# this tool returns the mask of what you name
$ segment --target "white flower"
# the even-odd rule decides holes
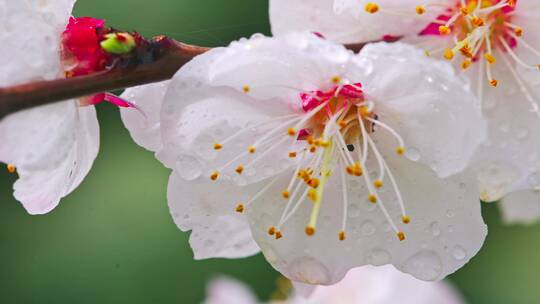
[[[354,20],[345,12],[336,13],[331,6],[346,2],[355,4],[358,9],[361,1],[334,0],[320,1],[288,1],[272,0],[271,6],[273,29],[278,33],[297,30],[300,18],[285,13],[285,7],[301,7],[304,16],[315,13],[326,18],[312,18],[313,23],[303,22],[304,29],[320,31],[324,35],[340,42],[361,42],[387,34],[395,36],[405,36],[404,40],[422,47],[432,56],[454,60],[456,68],[466,70],[464,75],[469,78],[474,90],[481,101],[483,112],[489,123],[489,139],[478,152],[474,162],[477,170],[482,201],[496,201],[514,191],[540,191],[540,111],[540,74],[539,70],[540,56],[540,37],[537,33],[540,23],[538,13],[540,8],[537,2],[529,0],[511,1],[463,1],[464,7],[455,1],[430,2],[419,6],[409,1],[373,1],[379,5],[379,11],[373,15],[365,12]],[[354,31],[365,31],[370,33],[373,23],[377,33],[367,37],[340,35]],[[415,19],[414,26],[403,26],[403,21]],[[324,20],[334,20],[343,18],[347,22],[336,22],[328,23]],[[521,205],[538,204],[538,198]],[[414,11],[423,8],[423,14]],[[401,15],[402,20],[394,20]],[[528,195],[520,198],[535,197]],[[417,30],[420,23],[422,30]]]
[[[309,297],[304,297],[295,292],[288,300],[282,302],[270,301],[270,303],[309,304],[331,304],[335,303],[346,304],[394,304],[399,298],[399,303],[406,304],[459,304],[464,302],[459,293],[448,282],[424,282],[396,271],[392,266],[376,267],[365,266],[351,270],[340,283],[329,286],[316,286]],[[221,304],[230,303],[253,304],[258,303],[256,297],[245,284],[230,278],[223,277],[212,280],[207,288],[205,304]]]
[[[148,147],[162,146],[157,152],[159,160],[174,171],[169,180],[168,200],[174,220],[182,230],[193,230],[190,239],[196,258],[245,256],[257,252],[252,236],[269,261],[280,271],[293,280],[317,284],[331,284],[341,279],[350,268],[367,264],[393,264],[401,270],[425,280],[439,279],[461,267],[479,250],[486,233],[471,173],[463,172],[476,147],[484,140],[485,125],[473,97],[447,64],[420,56],[421,51],[403,44],[379,44],[367,46],[358,56],[340,46],[308,34],[292,34],[278,38],[258,37],[232,43],[228,48],[217,48],[197,57],[181,69],[171,81],[161,107],[159,88],[139,89],[138,94],[146,94],[151,100],[136,97],[137,91],[131,90],[125,94],[142,109],[161,109],[161,143],[149,145],[137,125],[147,123],[155,126],[155,121],[130,121],[132,134]]]
[[[78,102],[71,100],[23,111],[10,115],[0,121],[0,161],[7,163],[10,170],[17,170],[19,178],[14,185],[14,195],[31,214],[41,214],[49,212],[58,204],[59,200],[77,187],[88,172],[98,152],[99,140],[99,129],[94,106],[79,107]],[[0,86],[4,87],[27,82],[53,79],[63,75],[60,59],[60,40],[71,12],[75,0],[41,1],[39,5],[24,1],[0,0],[0,64],[2,71],[0,75]]]

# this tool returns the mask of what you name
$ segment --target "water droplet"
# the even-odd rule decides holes
[[[299,258],[291,263],[291,279],[312,284],[328,284],[330,281],[330,274],[326,267],[322,263],[311,257],[305,256]]]
[[[418,161],[420,158],[420,154],[419,150],[413,147],[408,147],[406,151],[406,157],[412,161]]]
[[[454,210],[450,209],[449,208],[446,212],[447,217],[450,218],[454,217],[455,215],[455,214]]]
[[[357,217],[361,214],[360,209],[357,204],[350,204],[348,208],[348,217],[353,218]]]
[[[408,259],[405,263],[403,267],[404,271],[410,274],[419,279],[427,281],[433,281],[437,279],[442,273],[442,264],[441,260],[439,256],[436,252],[424,250],[417,253]]]
[[[373,249],[368,252],[365,257],[365,263],[370,264],[375,266],[379,266],[384,265],[389,263],[391,258],[390,254],[386,251],[382,249]]]
[[[456,245],[452,250],[451,255],[457,260],[462,260],[466,258],[467,254],[464,248],[458,245]]]
[[[366,236],[369,236],[374,234],[376,230],[376,228],[373,222],[369,221],[367,221],[363,223],[361,227],[362,234]]]
[[[453,231],[454,233],[454,226],[453,225],[449,225],[448,228],[448,232],[452,233]]]
[[[536,190],[540,190],[540,171],[536,171],[532,173],[531,173],[528,178],[528,182],[533,189]]]
[[[190,155],[185,154],[181,154],[177,157],[176,164],[176,170],[174,170],[180,177],[186,180],[193,180],[199,177],[202,173],[202,166],[200,162],[194,157]]]
[[[441,232],[440,226],[438,222],[434,222],[430,224],[430,230],[433,236],[437,237],[438,236],[442,233]]]

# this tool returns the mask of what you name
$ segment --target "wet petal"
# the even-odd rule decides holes
[[[171,214],[178,227],[183,231],[192,231],[190,237],[190,244],[194,252],[195,259],[202,259],[215,257],[238,258],[253,255],[259,252],[259,248],[253,240],[245,216],[234,211],[237,204],[244,196],[242,195],[243,189],[239,189],[230,183],[220,182],[209,185],[210,181],[202,180],[187,182],[173,172],[170,177],[168,188],[168,202]]]
[[[159,150],[162,145],[161,141],[160,120],[161,107],[169,82],[164,82],[131,88],[126,90],[121,97],[137,106],[138,110],[131,108],[120,108],[121,117],[125,126],[129,131],[132,137],[137,144],[151,151],[155,152]]]
[[[11,115],[3,119],[0,124],[0,141],[4,144],[0,145],[0,161],[16,166],[19,179],[14,185],[14,197],[20,201],[30,214],[43,214],[52,210],[58,204],[59,200],[71,192],[79,185],[90,169],[99,149],[99,128],[94,107],[87,107],[81,108],[73,100],[22,111]]]
[[[375,110],[381,121],[387,123],[403,137],[407,150],[406,154],[409,159],[429,165],[440,177],[446,177],[463,170],[472,158],[477,147],[486,139],[486,123],[482,116],[478,103],[466,82],[458,77],[450,64],[428,58],[419,49],[400,43],[378,43],[366,46],[358,56],[358,64],[363,67],[365,90],[375,103]]]
[[[365,11],[366,5],[372,1],[362,0],[316,0],[312,1],[294,0],[270,0],[270,17],[273,35],[280,35],[300,31],[310,31],[319,33],[331,40],[344,43],[356,43],[383,39],[386,36],[412,35],[419,32],[441,11],[439,7],[430,7],[421,18],[416,15],[415,10],[418,5],[424,5],[425,1],[416,0],[410,1],[389,0],[373,1],[379,5],[380,11],[375,14],[370,14]]]
[[[367,200],[368,192],[358,178],[348,178],[349,200],[346,232],[347,236],[343,242],[337,238],[342,219],[341,195],[339,179],[331,179],[326,188],[317,232],[309,238],[304,232],[311,210],[311,204],[304,202],[290,220],[281,227],[283,237],[276,241],[267,234],[269,223],[277,223],[284,208],[278,199],[272,200],[271,195],[279,196],[280,185],[268,192],[270,201],[254,205],[247,210],[253,235],[267,259],[273,266],[290,279],[312,284],[333,284],[342,279],[349,269],[368,264],[377,265],[392,264],[400,270],[426,281],[439,280],[463,266],[477,253],[483,242],[487,232],[480,213],[480,205],[473,174],[461,173],[446,179],[440,179],[429,169],[423,165],[389,155],[386,159],[395,172],[396,179],[399,183],[411,222],[407,225],[399,224],[406,237],[401,243],[378,207]],[[385,189],[380,195],[393,220],[399,223],[401,215],[394,192]]]

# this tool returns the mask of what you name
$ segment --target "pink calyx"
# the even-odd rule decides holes
[[[356,83],[354,84],[348,84],[334,87],[333,89],[325,92],[319,90],[315,91],[307,92],[300,93],[300,98],[302,102],[302,108],[305,112],[309,112],[321,104],[335,97],[342,97],[346,99],[363,99],[364,95],[361,89],[362,86],[361,83]]]

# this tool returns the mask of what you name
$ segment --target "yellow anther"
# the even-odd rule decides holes
[[[469,12],[468,8],[464,6],[465,7],[461,7],[460,10],[461,14],[464,16],[468,15],[469,13]]]
[[[335,76],[331,78],[332,83],[336,85],[340,84],[342,82],[342,78],[339,76]]]
[[[461,65],[461,68],[464,70],[468,69],[471,66],[472,62],[471,60],[467,59],[463,61]]]
[[[283,237],[281,236],[283,236],[281,231],[276,231],[275,235],[275,239],[277,240],[281,238]]]
[[[439,33],[442,35],[447,35],[451,33],[451,29],[448,26],[442,25],[440,26],[439,27]]]
[[[346,168],[346,172],[350,175],[354,175],[354,167],[352,166],[347,166]]]
[[[403,215],[402,218],[402,222],[405,224],[409,224],[410,222],[410,217],[406,215]]]
[[[251,146],[249,147],[248,148],[248,152],[252,154],[256,152],[256,147],[252,146]]]
[[[311,146],[313,147],[310,147],[309,151],[312,153],[316,152],[317,147],[315,146]]]
[[[395,151],[396,153],[396,154],[400,155],[404,155],[405,151],[405,148],[402,146],[398,146],[400,147],[397,147]]]
[[[499,82],[495,79],[491,79],[489,82],[491,86],[492,85],[493,87],[497,87],[498,83]]]
[[[244,167],[241,165],[239,165],[235,170],[238,174],[242,174],[243,170],[244,172]]]
[[[295,158],[297,155],[297,153],[295,152],[289,152],[288,155],[290,158]]]
[[[239,213],[243,213],[245,210],[245,206],[241,203],[240,203],[236,206],[235,211]]]
[[[447,50],[446,48],[443,54],[443,57],[448,60],[452,60],[454,57],[454,52],[453,50],[448,48]]]
[[[308,185],[313,188],[315,189],[319,186],[320,182],[319,179],[315,178],[311,178],[308,182]]]
[[[397,233],[397,236],[400,241],[404,241],[405,240],[405,236],[404,232],[400,231]]]
[[[314,140],[313,136],[309,135],[306,140],[308,141],[306,142],[310,145],[313,145],[314,144]]]
[[[346,236],[345,231],[340,231],[338,235],[338,237],[340,241],[344,241],[346,238]]]
[[[311,226],[307,226],[305,229],[305,231],[306,235],[311,236],[315,234],[315,227]]]
[[[275,235],[276,231],[277,231],[276,227],[273,226],[269,228],[267,232],[268,234],[272,236]]]
[[[427,50],[424,51],[425,56],[430,57],[431,55],[429,51]]]
[[[287,133],[289,136],[294,136],[296,135],[296,131],[295,129],[291,127],[292,128],[288,128]]]
[[[383,185],[383,181],[381,180],[375,180],[374,183],[373,183],[376,188],[381,188]]]
[[[321,147],[326,148],[330,146],[330,142],[329,141],[321,140],[320,142],[320,146],[323,146]]]
[[[250,86],[246,85],[242,87],[242,89],[244,93],[249,93],[251,90]]]
[[[16,167],[12,164],[8,164],[7,167],[7,171],[10,173],[15,173],[16,169]]]
[[[360,109],[360,114],[363,116],[368,116],[370,115],[370,111],[368,107],[369,106],[361,106]]]
[[[514,31],[516,35],[516,36],[521,37],[523,34],[523,29],[520,27],[516,27],[514,30]]]
[[[290,196],[290,194],[288,190],[284,190],[282,193],[282,197],[286,199],[288,199]]]
[[[374,203],[378,202],[377,201],[377,196],[376,196],[372,194],[371,193],[368,197],[369,202]]]
[[[215,145],[214,143],[214,148],[215,150],[219,150],[223,148],[223,145],[218,143],[216,143]]]
[[[486,53],[484,56],[485,60],[490,64],[494,64],[496,62],[496,58],[491,54],[490,53]]]
[[[361,163],[355,162],[353,166],[352,167],[352,175],[358,176],[362,176],[363,172],[362,168],[360,164]]]
[[[416,7],[416,12],[418,15],[422,15],[426,12],[426,8],[424,6],[420,5]]]
[[[540,70],[540,64],[539,64],[537,66]]]
[[[308,192],[307,196],[312,202],[316,202],[318,198],[318,195],[317,190],[313,189],[310,189]]]
[[[462,55],[466,57],[471,58],[473,57],[472,50],[468,44],[465,44],[459,49]]]
[[[478,27],[483,26],[485,23],[483,19],[475,16],[474,18],[473,16],[472,23]]]
[[[341,128],[345,128],[347,125],[347,123],[343,121],[339,121],[338,124],[340,127]]]
[[[217,171],[213,172],[210,176],[210,178],[212,181],[216,181],[217,180],[219,176],[219,172]]]
[[[371,14],[374,14],[378,12],[379,11],[379,7],[376,3],[370,2],[368,2],[365,6],[365,11]]]

